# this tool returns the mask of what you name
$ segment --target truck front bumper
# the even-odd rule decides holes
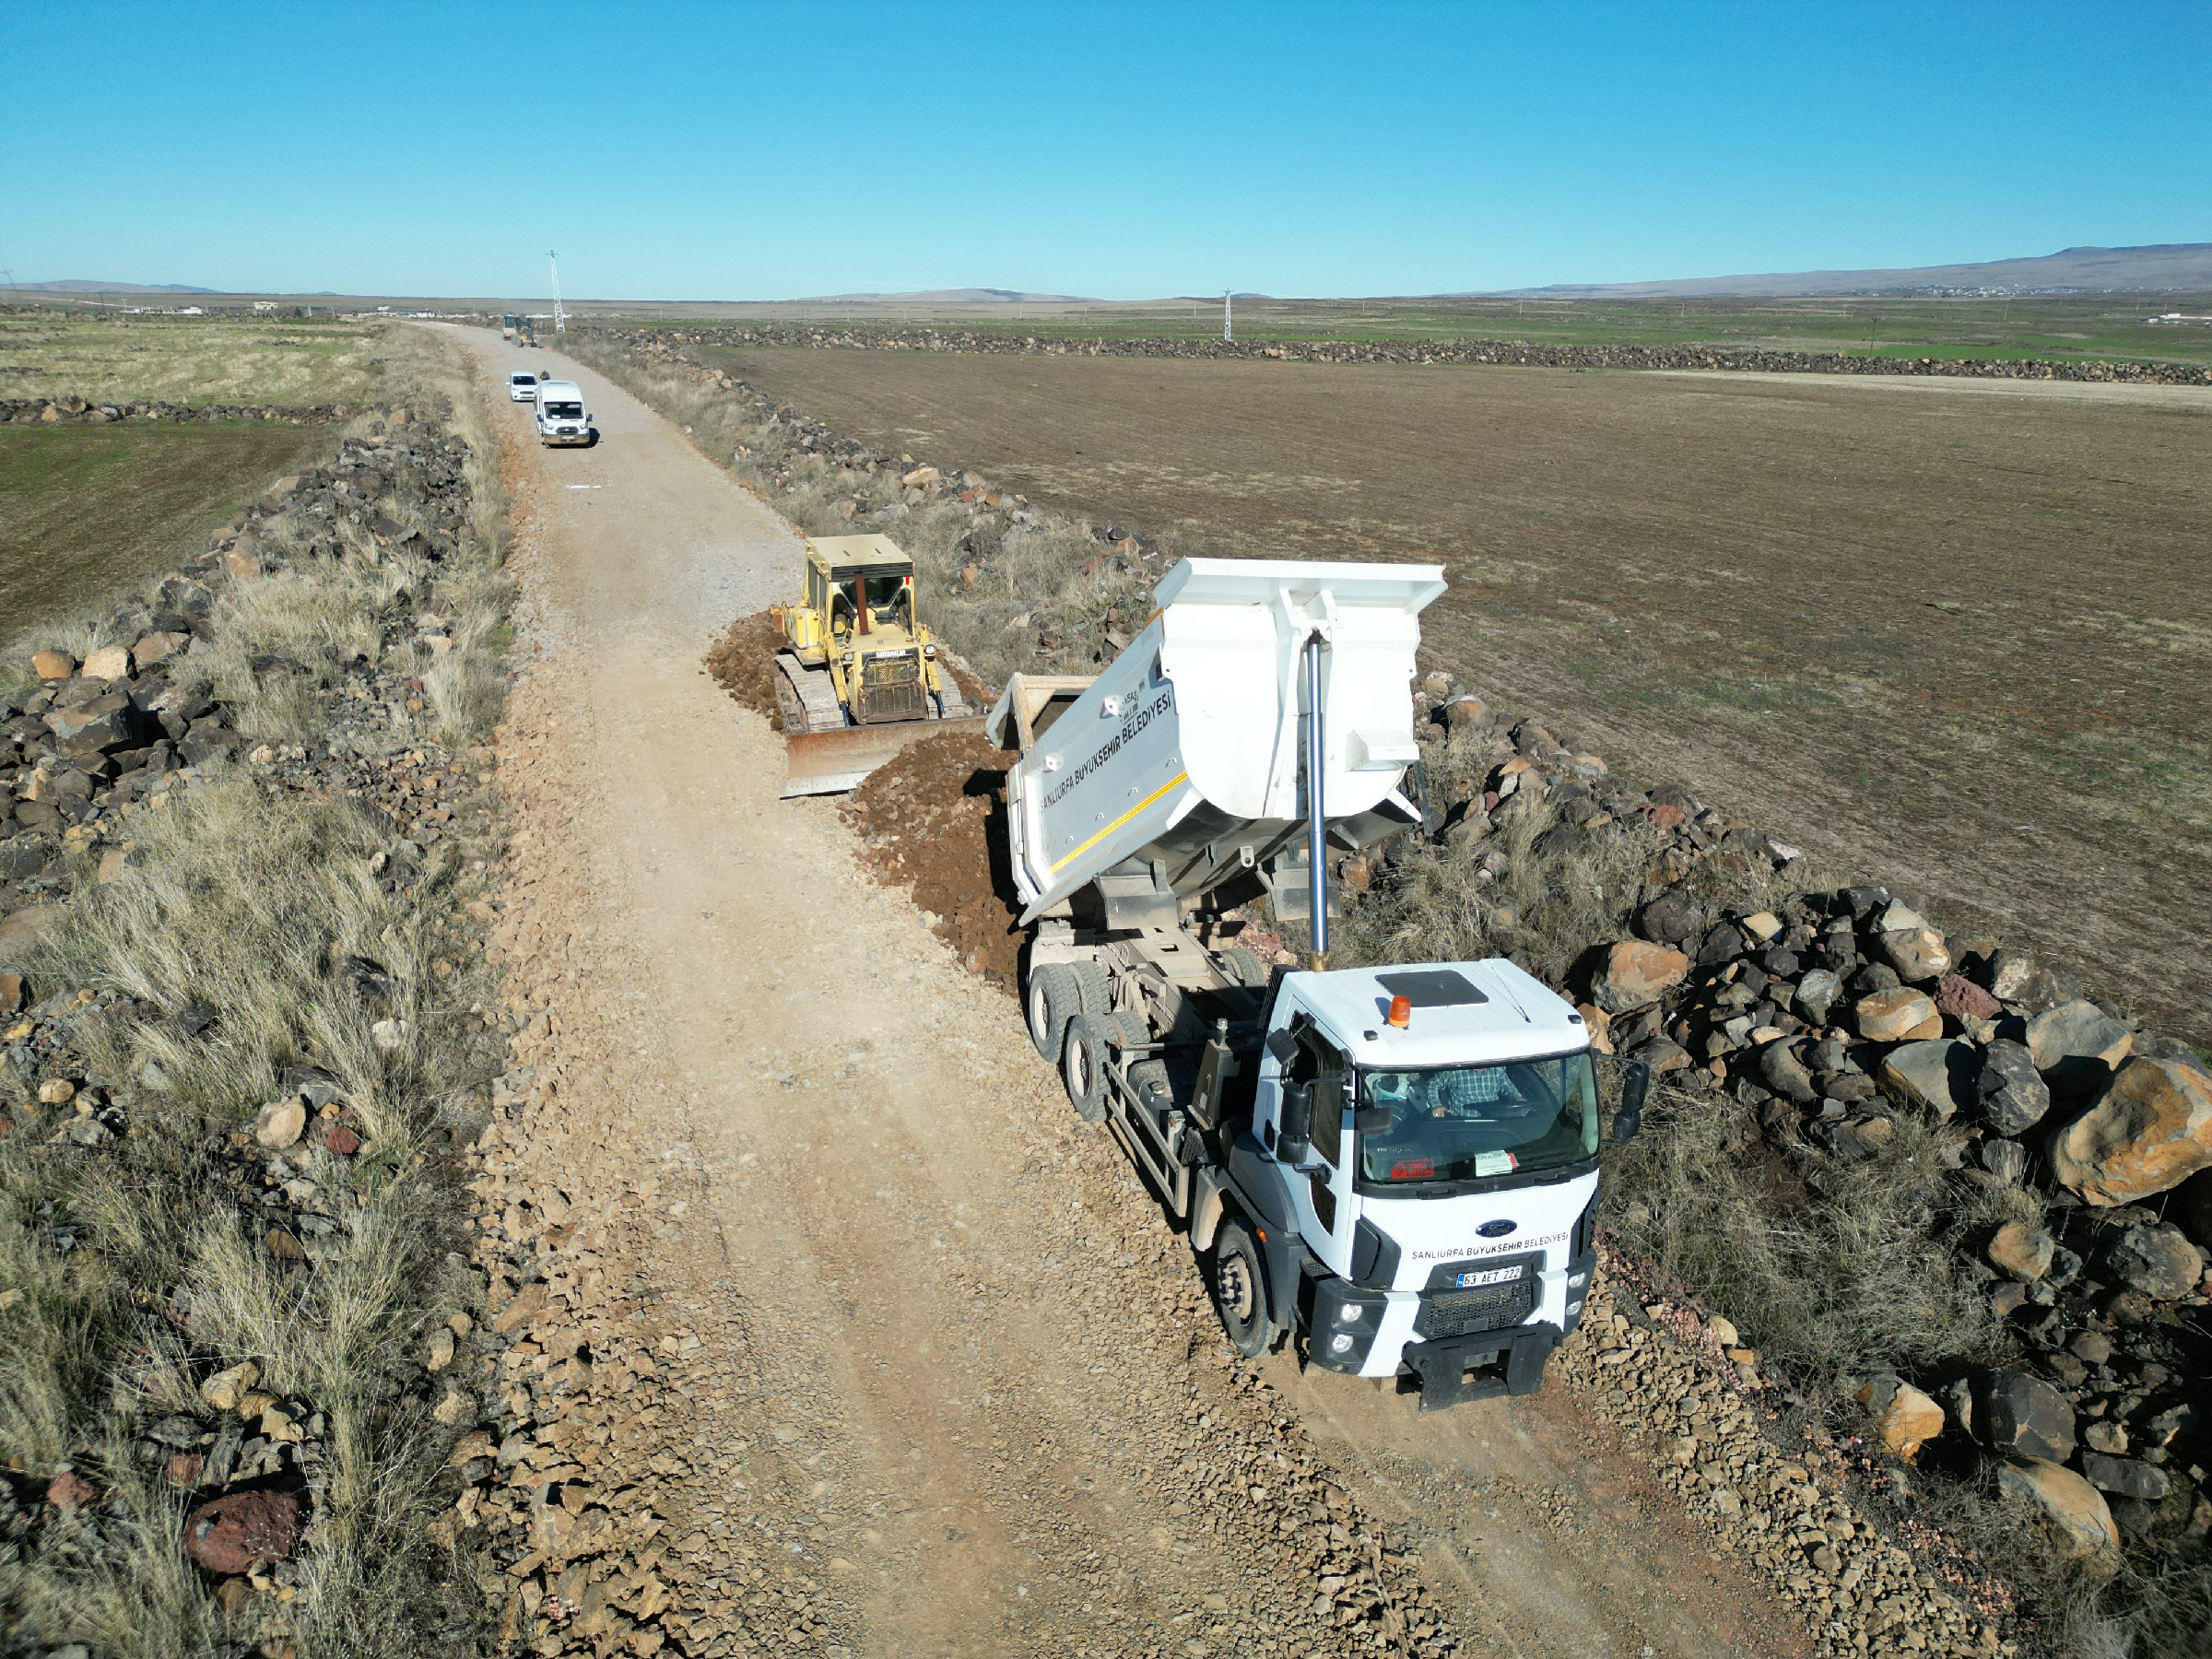
[[[1408,1344],[1402,1352],[1401,1362],[1419,1378],[1420,1409],[1439,1409],[1484,1398],[1534,1394],[1539,1390],[1549,1356],[1563,1337],[1558,1325],[1543,1323],[1458,1338]]]

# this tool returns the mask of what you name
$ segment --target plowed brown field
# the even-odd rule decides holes
[[[1933,902],[1955,924],[2043,948],[2170,1027],[2212,1038],[2212,1004],[2192,967],[2212,910],[2212,394],[2175,390],[1722,375],[1648,374],[744,348],[718,354],[723,365],[860,439],[977,468],[1038,499],[1166,537],[1177,552],[1444,559],[1453,588],[1425,621],[1430,653],[1514,708],[1541,712],[1630,770],[1680,780],[1850,874],[1886,880]]]

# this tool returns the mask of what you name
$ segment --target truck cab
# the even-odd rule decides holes
[[[1218,1184],[1194,1213],[1194,1242],[1231,1215],[1249,1215],[1264,1280],[1265,1322],[1230,1335],[1253,1351],[1292,1327],[1307,1332],[1310,1362],[1353,1375],[1418,1377],[1427,1406],[1536,1387],[1550,1350],[1579,1322],[1589,1286],[1601,1130],[1599,1091],[1585,1025],[1563,1000],[1509,961],[1495,960],[1289,973],[1280,977],[1259,1052],[1249,1135],[1239,1132]]]

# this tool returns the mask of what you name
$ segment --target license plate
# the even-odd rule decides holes
[[[1455,1276],[1454,1288],[1468,1288],[1511,1282],[1521,1277],[1519,1268],[1495,1268],[1462,1272]]]

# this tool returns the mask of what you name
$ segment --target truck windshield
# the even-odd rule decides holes
[[[1361,1134],[1359,1172],[1367,1182],[1386,1184],[1469,1180],[1558,1168],[1594,1157],[1598,1143],[1598,1100],[1589,1054],[1581,1053],[1494,1065],[1414,1070],[1366,1070],[1359,1072],[1359,1105],[1390,1112],[1389,1128]]]
[[[550,402],[544,406],[548,418],[561,419],[565,418],[573,419],[582,418],[583,411],[582,404],[577,402]]]

